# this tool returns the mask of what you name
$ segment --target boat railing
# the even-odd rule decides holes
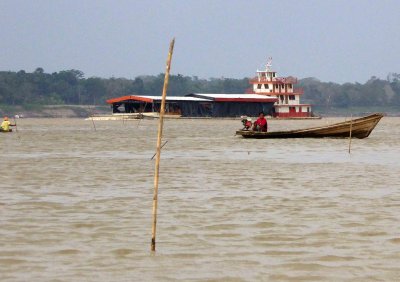
[[[262,77],[252,77],[254,78],[250,78],[249,81],[251,84],[258,83],[270,83],[287,84],[296,84],[298,83],[298,79],[294,77],[277,77],[270,79],[272,78]]]
[[[294,88],[292,92],[286,91],[281,89],[281,91],[265,92],[256,92],[251,88],[249,88],[245,90],[246,95],[247,94],[252,94],[269,95],[280,95],[284,94],[288,95],[300,95],[304,94],[304,88]]]

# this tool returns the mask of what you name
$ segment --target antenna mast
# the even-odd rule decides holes
[[[266,67],[266,71],[271,71],[272,67],[272,57],[269,57],[267,60]]]

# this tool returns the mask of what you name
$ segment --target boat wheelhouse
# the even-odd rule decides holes
[[[295,87],[298,82],[297,78],[289,76],[290,77],[278,77],[276,72],[272,70],[272,58],[269,58],[267,62],[265,70],[257,70],[257,75],[249,81],[252,87],[251,89],[248,89],[247,93],[251,94],[266,95],[278,98],[274,105],[274,111],[273,116],[279,118],[307,118],[312,117],[311,104],[304,104],[300,103],[300,96],[304,94],[304,89]]]

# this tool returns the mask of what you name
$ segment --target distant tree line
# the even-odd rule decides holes
[[[373,76],[365,84],[355,83],[349,83],[339,84],[331,82],[322,82],[314,78],[307,78],[300,80],[299,85],[304,88],[305,93],[302,102],[307,102],[320,107],[334,107],[338,108],[359,107],[400,107],[400,74],[394,73],[390,73],[385,80]]]
[[[164,75],[160,74],[156,76],[139,76],[134,79],[112,78],[107,79],[95,77],[85,78],[83,72],[76,70],[69,70],[46,74],[42,68],[37,68],[34,72],[30,73],[22,70],[17,72],[5,71],[0,71],[0,104],[15,105],[37,104],[42,105],[56,104],[95,105],[103,105],[108,98],[134,94],[139,95],[161,95]],[[384,79],[373,77],[364,84],[356,83],[348,83],[340,84],[329,82],[322,82],[314,78],[308,78],[300,80],[299,87],[304,87],[305,93],[301,102],[313,104],[320,107],[333,107],[344,108],[354,106],[400,106],[400,74],[392,73]],[[222,78],[200,79],[195,76],[191,77],[179,74],[171,76],[167,95],[176,96],[185,95],[189,93],[244,93],[250,86],[247,78],[240,79]]]

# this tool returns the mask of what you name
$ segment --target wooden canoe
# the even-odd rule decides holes
[[[5,131],[1,129],[0,128],[0,133],[9,133],[13,131],[12,129],[9,129],[9,131]]]
[[[317,127],[305,129],[286,131],[264,132],[260,132],[249,130],[242,130],[236,131],[236,135],[240,135],[245,138],[255,138],[259,139],[278,138],[348,138],[350,135],[350,127],[352,132],[351,134],[352,138],[358,138],[360,139],[368,137],[377,124],[384,115],[380,113],[376,113],[371,115],[347,121],[326,126]]]

